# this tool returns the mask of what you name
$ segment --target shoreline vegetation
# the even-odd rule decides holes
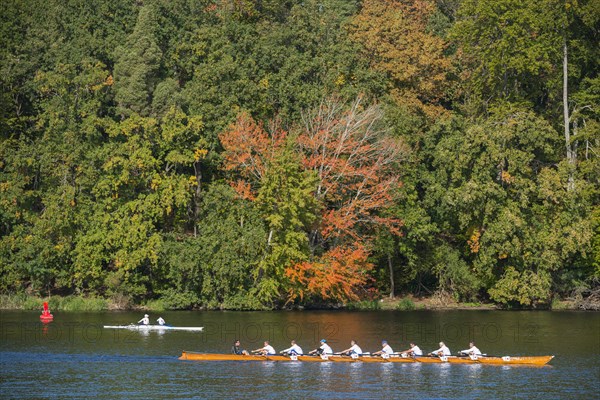
[[[531,308],[511,308],[501,307],[497,304],[481,302],[460,302],[455,300],[449,295],[436,294],[424,297],[417,297],[410,295],[374,300],[369,300],[339,304],[324,304],[265,309],[261,311],[275,310],[337,310],[360,311],[388,311],[461,310],[542,310],[562,311],[567,310],[583,310],[600,311],[600,303],[598,293],[593,293],[586,298],[579,296],[575,298],[555,299],[545,307],[535,309]],[[97,297],[78,296],[74,295],[64,296],[41,297],[23,294],[14,294],[12,295],[0,295],[0,310],[41,310],[44,301],[48,301],[50,310],[65,312],[108,311],[167,311],[174,311],[179,309],[166,307],[164,303],[159,300],[150,301],[144,304],[135,304],[123,298],[116,298],[108,299]],[[226,310],[235,311],[260,311],[235,308],[213,307],[194,307],[186,310],[211,311],[222,311]]]
[[[206,0],[82,1],[8,0],[0,24],[0,259],[0,292],[9,308],[36,309],[46,295],[53,310],[117,310],[424,309],[494,307],[505,309],[600,308],[600,56],[597,1],[558,2],[499,0],[444,0],[363,1],[323,0],[257,1]],[[379,301],[388,293],[403,295],[396,301]]]

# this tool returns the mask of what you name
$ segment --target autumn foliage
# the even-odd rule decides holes
[[[392,0],[366,0],[359,15],[355,17],[351,33],[354,40],[363,46],[365,54],[371,61],[372,67],[387,74],[393,84],[392,94],[399,105],[416,112],[421,112],[431,118],[437,117],[446,112],[440,103],[449,91],[449,76],[453,69],[450,59],[445,54],[448,44],[439,36],[428,30],[431,17],[437,11],[434,0],[412,0],[408,1]]]
[[[388,138],[379,127],[382,115],[378,105],[365,105],[360,97],[348,106],[334,98],[323,101],[319,107],[303,116],[303,126],[296,127],[293,137],[295,148],[304,169],[317,175],[317,184],[314,191],[320,210],[314,210],[320,216],[318,225],[304,227],[310,250],[303,259],[291,260],[285,267],[285,277],[288,281],[288,300],[302,299],[306,296],[314,296],[326,299],[342,300],[355,299],[358,288],[366,284],[372,265],[367,261],[375,228],[384,226],[394,234],[400,234],[401,220],[385,216],[385,210],[393,203],[393,193],[399,182],[397,174],[392,172],[406,150],[403,146]],[[265,172],[289,135],[282,131],[269,132],[243,113],[232,126],[219,137],[224,148],[224,170],[238,172],[231,178],[231,184],[242,197],[253,200],[255,192],[261,185]]]
[[[247,113],[241,113],[233,124],[226,131],[218,136],[225,150],[223,157],[223,168],[227,171],[235,171],[238,178],[232,181],[232,185],[241,197],[248,199],[254,199],[258,185],[263,177],[269,161],[274,158],[284,142],[287,133],[279,130],[272,134],[268,132]]]
[[[356,289],[365,284],[373,265],[367,261],[369,253],[367,249],[359,244],[356,248],[335,247],[316,260],[298,263],[287,268],[285,273],[291,284],[288,294],[288,301],[301,300],[309,296],[315,296],[325,299],[335,299],[354,300],[358,299]]]
[[[389,295],[450,293],[455,300],[471,302],[492,301],[508,307],[548,307],[561,297],[579,299],[600,291],[600,55],[597,0],[544,1],[540,0],[171,0],[50,1],[14,0],[2,2],[0,85],[0,298],[4,296],[98,296],[122,308],[154,303],[166,309],[261,309],[282,307],[288,300],[298,305],[340,303],[378,290]]]
[[[319,179],[319,185],[316,194],[326,206],[322,216],[322,222],[319,232],[325,240],[360,241],[364,243],[375,224],[381,224],[396,233],[401,223],[398,219],[382,217],[381,211],[391,204],[393,189],[399,184],[397,174],[392,171],[406,150],[400,143],[385,137],[378,125],[382,116],[379,108],[375,105],[364,106],[362,98],[357,98],[347,110],[335,99],[324,101],[317,110],[305,116],[303,130],[298,139],[298,143],[304,157],[305,168],[315,171]]]

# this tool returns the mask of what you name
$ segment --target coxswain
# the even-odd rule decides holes
[[[450,349],[446,346],[444,342],[439,342],[439,344],[440,348],[428,354],[428,355],[442,356],[449,356],[452,354],[451,353]]]
[[[258,354],[265,356],[268,355],[276,355],[276,352],[274,348],[270,345],[268,341],[264,341],[264,347],[251,351],[253,352],[251,353]]]
[[[247,355],[249,354],[247,350],[241,348],[240,340],[235,340],[231,350],[232,352],[232,354],[243,355]]]
[[[470,348],[465,350],[461,350],[460,353],[468,355],[482,355],[481,351],[476,347],[474,342],[470,342],[469,344]]]
[[[383,350],[372,353],[373,356],[382,356],[383,354],[392,355],[393,353],[393,349],[391,348],[386,340],[383,340],[382,343],[382,349]]]
[[[422,356],[423,354],[422,350],[414,343],[412,341],[410,344],[410,348],[407,350],[401,352],[401,354],[405,354],[409,356],[415,357],[418,356]]]
[[[303,351],[300,347],[296,342],[297,341],[293,340],[291,342],[291,347],[281,351],[281,354],[292,355],[303,355]]]
[[[138,321],[138,324],[147,325],[149,325],[150,321],[149,319],[149,315],[147,314],[146,313],[142,319]]]
[[[351,343],[351,347],[342,351],[341,354],[350,356],[354,354],[361,356],[363,352],[361,348],[360,348],[355,340],[351,340],[350,345]]]
[[[162,326],[163,325],[165,325],[165,320],[161,317],[160,316],[157,320],[157,323]]]
[[[332,349],[327,343],[326,339],[321,339],[320,343],[320,347],[309,352],[309,354],[314,355],[316,354],[323,355],[321,354],[330,355],[334,354]]]

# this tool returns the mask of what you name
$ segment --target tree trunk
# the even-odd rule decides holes
[[[394,299],[395,293],[394,273],[393,270],[392,258],[390,254],[388,254],[388,264],[390,275],[390,299]]]
[[[197,236],[197,230],[198,216],[200,212],[200,202],[201,192],[202,174],[201,167],[199,162],[195,162],[193,165],[196,178],[196,182],[197,184],[194,197],[194,213],[193,218],[194,234],[194,238],[198,237]]]
[[[571,143],[569,107],[568,100],[568,52],[566,36],[565,35],[563,43],[563,108],[564,130],[567,158],[570,170],[568,180],[568,190],[574,189],[574,178],[575,158],[575,154]]]

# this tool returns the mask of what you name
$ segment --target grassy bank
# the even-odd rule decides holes
[[[99,311],[122,310],[137,310],[158,311],[173,310],[164,300],[151,300],[144,304],[134,304],[129,297],[117,296],[107,299],[99,297],[89,296],[78,296],[74,295],[64,296],[39,297],[23,294],[12,294],[10,295],[0,295],[0,309],[9,310],[42,310],[44,301],[48,302],[51,311]]]
[[[396,310],[401,311],[424,310],[490,310],[497,309],[497,306],[493,304],[486,304],[475,302],[458,302],[449,296],[441,296],[437,295],[426,297],[416,297],[409,295],[396,297],[392,299],[388,298],[384,298],[379,300],[354,302],[347,304],[345,308],[351,310]]]
[[[418,310],[490,310],[497,309],[496,304],[487,304],[476,302],[459,302],[455,300],[450,296],[440,296],[436,295],[425,297],[416,297],[408,295],[410,296],[396,297],[394,299],[386,298],[381,300],[381,309],[386,310],[399,310],[403,311]]]
[[[43,307],[43,302],[48,301],[50,310],[65,311],[101,311],[111,309],[111,305],[109,301],[103,298],[75,296],[64,296],[66,297],[53,296],[50,298],[43,298],[21,294],[15,295],[0,295],[0,309],[25,310],[41,310]]]
[[[138,310],[157,311],[174,310],[161,300],[151,300],[144,304],[134,304],[127,298],[118,297],[110,299],[82,296],[53,296],[49,298],[44,298],[22,294],[14,294],[12,295],[0,295],[0,309],[11,310],[42,310],[44,301],[48,301],[50,309],[54,311],[97,311],[120,310]],[[441,296],[437,295],[426,297],[416,297],[408,295],[408,296],[353,302],[343,305],[338,305],[334,307],[307,307],[311,309],[328,308],[371,311],[380,310],[396,310],[401,311],[424,310],[493,310],[499,308],[494,304],[488,304],[473,302],[457,302],[450,296]],[[550,309],[555,310],[576,310],[581,309],[579,302],[572,300],[561,300],[555,299],[552,303]]]

